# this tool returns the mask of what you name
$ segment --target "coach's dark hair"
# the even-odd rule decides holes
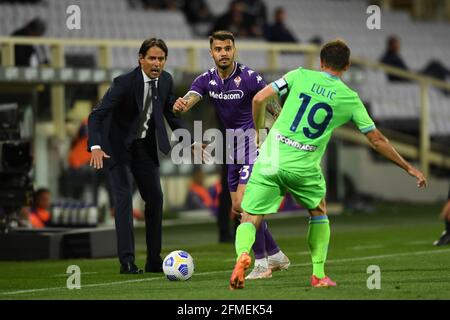
[[[337,39],[326,43],[322,46],[320,53],[320,59],[326,66],[331,68],[336,71],[342,71],[350,62],[350,53],[351,53],[350,49],[343,40]]]
[[[144,58],[147,52],[150,48],[155,46],[160,48],[160,49],[164,51],[165,55],[166,60],[167,59],[168,53],[168,48],[164,41],[161,39],[153,38],[151,38],[144,40],[139,50],[139,55],[142,55]]]
[[[213,41],[216,40],[224,41],[225,40],[231,40],[233,43],[234,45],[235,41],[234,36],[231,32],[223,30],[219,30],[212,33],[209,37],[210,46],[212,46]]]

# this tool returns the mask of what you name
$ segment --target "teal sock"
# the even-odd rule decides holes
[[[317,278],[321,279],[325,277],[325,273],[324,268],[327,255],[328,248],[330,237],[330,229],[328,217],[325,214],[320,216],[315,216],[310,218],[308,233],[307,237],[312,259],[313,269],[313,273]]]
[[[237,258],[239,258],[242,253],[249,253],[253,244],[255,240],[256,230],[255,226],[251,223],[250,222],[240,223],[236,231],[235,249],[236,249]]]

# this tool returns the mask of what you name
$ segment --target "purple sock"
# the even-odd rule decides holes
[[[280,251],[280,249],[273,238],[268,228],[267,222],[265,221],[264,220],[265,225],[265,229],[264,227],[265,233],[265,246],[267,253],[269,256],[275,254]]]
[[[255,241],[252,248],[254,253],[255,259],[261,259],[265,258],[266,254],[266,250],[265,243],[266,242],[265,237],[265,232],[267,228],[267,225],[265,221],[262,221],[262,222],[259,228],[256,232]]]

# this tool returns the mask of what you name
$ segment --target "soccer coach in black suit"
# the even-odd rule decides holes
[[[139,66],[133,70],[114,79],[113,83],[102,99],[90,114],[88,124],[88,147],[91,152],[91,166],[101,170],[103,166],[103,157],[110,173],[115,211],[115,221],[119,260],[121,265],[120,273],[129,274],[139,274],[144,272],[135,265],[135,253],[132,208],[132,200],[133,182],[129,173],[134,177],[141,196],[145,202],[145,218],[147,253],[146,272],[162,272],[162,262],[161,255],[163,195],[160,183],[158,149],[166,155],[171,149],[163,118],[165,117],[172,130],[185,127],[181,119],[174,114],[172,110],[175,99],[172,92],[173,80],[170,74],[163,70],[167,58],[168,50],[164,40],[152,38],[144,41],[139,51]]]

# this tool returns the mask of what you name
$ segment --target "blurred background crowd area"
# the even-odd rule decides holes
[[[73,39],[72,44],[64,46],[59,68],[79,70],[108,69],[109,81],[83,80],[79,78],[64,82],[29,80],[26,73],[28,69],[56,68],[52,44],[14,44],[14,65],[7,64],[7,51],[2,44],[2,66],[0,70],[0,105],[17,105],[17,115],[20,119],[21,139],[29,139],[32,143],[31,181],[35,191],[42,187],[51,195],[47,210],[57,209],[61,217],[53,217],[55,225],[63,222],[65,212],[77,212],[83,225],[95,221],[108,222],[113,215],[107,176],[89,167],[89,154],[86,150],[87,138],[87,116],[98,101],[111,78],[136,66],[138,48],[142,39],[158,36],[169,43],[169,51],[166,69],[174,75],[176,96],[183,95],[196,75],[213,66],[208,50],[208,35],[215,30],[229,30],[236,36],[237,60],[262,74],[267,82],[274,80],[289,70],[309,64],[308,55],[301,50],[277,50],[276,67],[269,66],[271,52],[257,49],[257,45],[271,43],[319,46],[325,42],[340,36],[349,44],[353,56],[367,61],[362,66],[355,63],[345,80],[357,91],[379,127],[386,128],[389,138],[416,149],[421,143],[423,97],[419,81],[406,77],[386,74],[384,70],[364,67],[378,62],[448,83],[450,75],[450,1],[393,0],[377,1],[351,0],[232,0],[58,0],[0,1],[0,37],[39,37],[43,39]],[[332,138],[330,151],[323,163],[330,185],[328,193],[331,200],[348,207],[361,205],[382,199],[404,201],[441,201],[446,197],[448,188],[450,145],[450,92],[443,87],[428,86],[426,94],[429,144],[428,152],[433,155],[430,165],[431,187],[419,196],[406,186],[404,177],[365,147],[352,139]],[[169,157],[162,160],[161,167],[162,182],[165,195],[165,210],[168,215],[201,210],[214,217],[217,207],[217,193],[223,173],[221,165],[174,165]],[[220,127],[214,109],[207,98],[183,117],[192,130],[194,121],[202,121],[203,130]],[[77,39],[95,39],[136,40],[136,46],[111,47],[105,62],[98,53],[98,46],[77,46]],[[204,42],[195,52],[196,68],[188,69],[190,54],[182,45],[170,47],[171,41]],[[367,24],[370,13],[366,9],[374,3],[381,8],[381,29],[370,29]],[[67,25],[70,5],[78,5],[81,15],[80,28],[70,29]],[[142,205],[136,192],[135,219],[142,220]],[[8,75],[12,67],[26,68],[13,82]],[[63,128],[56,128],[55,115],[58,111],[63,119]],[[287,195],[286,210],[298,210]],[[407,154],[413,162],[420,160],[415,151]],[[312,66],[318,68],[317,54]],[[91,213],[90,207],[95,207],[99,212]]]

